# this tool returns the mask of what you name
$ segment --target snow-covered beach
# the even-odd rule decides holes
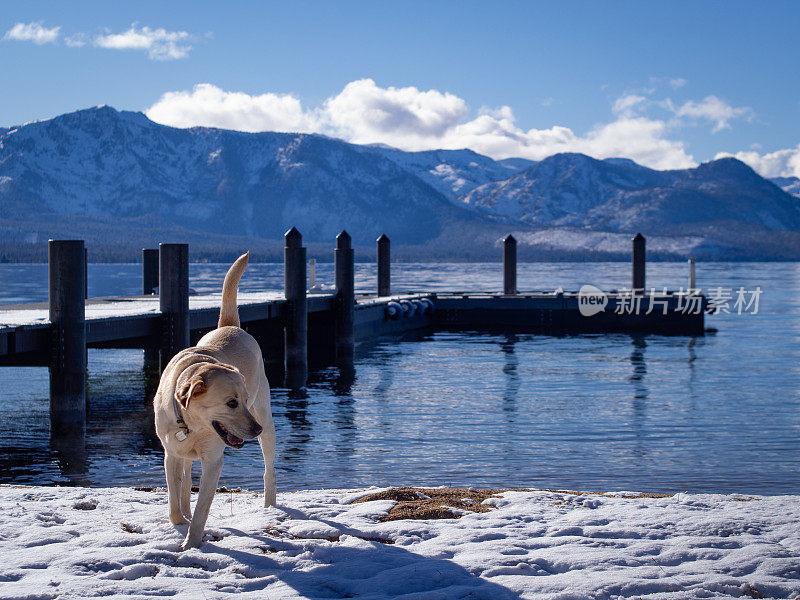
[[[164,491],[138,491],[127,488],[71,488],[0,486],[0,597],[5,598],[260,598],[282,599],[299,598],[543,598],[796,598],[800,596],[800,496],[761,496],[688,494],[660,497],[621,492],[603,494],[544,491],[504,491],[483,501],[487,512],[455,511],[461,518],[381,520],[395,505],[395,500],[353,501],[381,490],[317,490],[278,494],[278,507],[263,508],[261,495],[249,492],[216,494],[202,548],[177,553],[186,526],[172,526],[168,520]]]

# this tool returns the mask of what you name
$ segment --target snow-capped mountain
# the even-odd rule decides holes
[[[454,150],[439,150],[408,152],[382,145],[364,146],[365,151],[374,152],[388,158],[410,173],[414,174],[450,199],[454,199],[469,192],[480,185],[503,180],[536,163],[526,159],[509,159],[497,161],[468,149]]]
[[[793,176],[788,177],[778,177],[770,178],[769,180],[789,194],[800,198],[800,178]]]
[[[538,227],[580,227],[594,230],[678,234],[705,231],[716,225],[744,224],[762,230],[800,230],[800,210],[792,197],[754,172],[750,167],[731,157],[705,163],[694,169],[663,171],[652,170],[625,159],[598,160],[581,154],[556,154],[503,181],[486,184],[459,198],[464,203],[493,215],[499,215]]]
[[[800,202],[735,159],[724,159],[679,171],[654,171],[626,159],[597,160],[580,154],[557,154],[537,163],[523,159],[493,160],[469,150],[404,151],[383,146],[361,146],[318,135],[278,133],[247,133],[200,127],[179,129],[154,123],[141,113],[123,112],[104,106],[0,130],[0,259],[17,256],[22,246],[40,243],[49,236],[85,238],[92,248],[112,248],[111,256],[134,257],[143,244],[184,239],[208,255],[228,243],[231,248],[254,247],[279,254],[281,234],[295,224],[308,242],[318,241],[327,253],[335,235],[346,227],[357,245],[373,247],[376,236],[385,232],[407,255],[417,258],[482,258],[497,257],[499,237],[512,230],[520,241],[521,258],[552,258],[623,257],[628,234],[641,230],[662,258],[692,255],[713,258],[796,258],[800,253]]]
[[[333,238],[343,227],[353,232],[354,239],[373,241],[381,232],[407,243],[420,243],[439,234],[442,220],[460,212],[463,218],[473,218],[470,212],[456,207],[430,186],[380,154],[365,153],[357,146],[318,135],[271,133],[245,133],[208,128],[178,129],[156,124],[140,113],[120,112],[105,106],[73,113],[19,127],[0,135],[0,194],[6,214],[29,211],[108,218],[153,217],[161,222],[206,231],[261,237],[277,237],[296,223],[308,239]]]

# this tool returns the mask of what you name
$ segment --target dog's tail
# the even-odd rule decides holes
[[[237,259],[229,269],[225,277],[223,285],[222,298],[218,327],[231,326],[240,327],[240,321],[238,312],[237,293],[239,281],[248,264],[249,258],[249,251]]]

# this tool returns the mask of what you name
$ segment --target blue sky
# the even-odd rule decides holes
[[[5,86],[0,98],[0,124],[13,125],[99,104],[146,112],[154,120],[178,126],[202,124],[253,130],[316,131],[362,143],[381,142],[409,149],[468,146],[497,158],[516,155],[537,159],[558,151],[580,151],[597,156],[625,155],[656,168],[688,166],[727,153],[739,156],[765,175],[800,174],[800,77],[796,76],[800,46],[800,3],[792,2],[393,2],[168,2],[25,2],[4,2],[0,17],[0,65]]]

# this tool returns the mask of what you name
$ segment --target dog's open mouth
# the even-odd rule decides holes
[[[244,440],[230,433],[222,424],[217,421],[212,421],[213,427],[227,445],[239,449],[244,445]]]

